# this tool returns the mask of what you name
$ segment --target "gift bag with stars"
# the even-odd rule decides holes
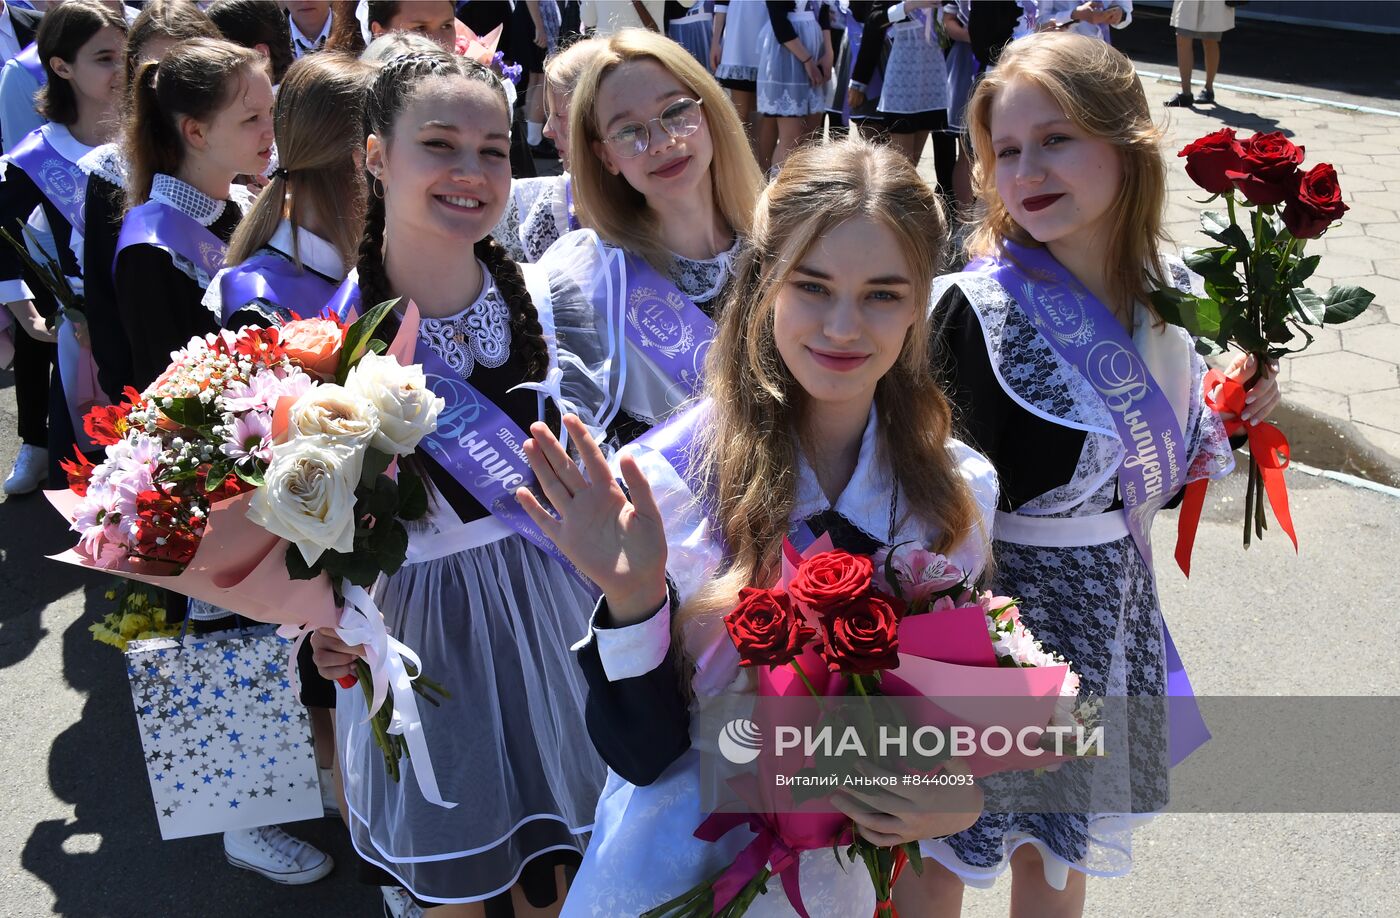
[[[127,653],[128,675],[161,837],[166,840],[321,817],[323,812],[307,712],[296,695],[294,673],[288,672],[290,643],[276,635],[270,626],[203,636],[187,635],[182,642],[164,638],[130,643]]]

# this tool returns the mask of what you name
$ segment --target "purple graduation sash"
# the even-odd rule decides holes
[[[1151,519],[1167,498],[1184,486],[1189,463],[1185,439],[1171,404],[1139,356],[1131,338],[1117,318],[1043,248],[1031,248],[1006,241],[1009,258],[997,261],[978,259],[965,270],[993,277],[1012,297],[1055,352],[1080,373],[1101,396],[1126,451],[1118,472],[1118,486],[1130,535],[1154,579],[1150,533]],[[1182,701],[1169,704],[1170,752],[1174,766],[1211,737],[1197,707],[1186,671],[1163,621],[1167,671],[1167,695]]]
[[[59,153],[49,142],[42,129],[36,129],[20,141],[8,155],[8,159],[22,169],[69,224],[81,235],[85,235],[84,205],[88,176],[82,169]]]
[[[116,253],[131,245],[140,244],[156,245],[180,255],[204,271],[211,279],[223,268],[227,245],[200,223],[178,210],[160,202],[149,201],[128,212],[121,226]]]
[[[46,71],[38,55],[37,43],[31,43],[22,50],[15,58],[24,69],[29,72],[36,82],[38,86],[42,87],[46,85],[47,79]]]
[[[537,481],[523,454],[523,444],[529,437],[512,418],[452,369],[420,336],[416,341],[413,359],[423,368],[428,388],[445,402],[439,413],[436,430],[419,441],[421,447],[493,516],[550,557],[596,593],[596,587],[534,523],[515,499],[516,488],[534,488]],[[360,296],[357,282],[347,278],[327,307],[358,308]]]
[[[234,314],[256,299],[270,302],[284,312],[306,318],[318,316],[337,290],[335,284],[308,270],[299,270],[295,263],[277,255],[264,252],[255,254],[240,264],[224,272],[218,281],[222,305],[221,324],[225,324]],[[337,313],[338,318],[344,319],[344,315]]]
[[[624,333],[629,342],[690,395],[699,389],[705,355],[716,332],[713,321],[673,284],[659,274],[643,259],[625,253],[622,258],[609,260],[608,269],[618,273],[614,288],[625,290]]]
[[[575,214],[573,201],[571,177],[566,177],[565,183],[565,199],[567,219],[567,231],[571,232],[580,229],[581,226]]]

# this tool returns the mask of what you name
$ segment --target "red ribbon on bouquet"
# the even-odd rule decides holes
[[[800,895],[799,870],[799,855],[804,850],[829,847],[833,841],[828,833],[793,833],[794,826],[780,825],[774,814],[759,814],[713,813],[694,832],[695,837],[713,843],[741,825],[746,825],[757,834],[714,884],[714,911],[719,912],[755,877],[767,866],[773,875],[780,877],[789,902],[800,918],[810,918]]]
[[[1244,385],[1213,368],[1207,374],[1203,383],[1206,406],[1218,413],[1227,412],[1235,415],[1234,419],[1225,422],[1226,433],[1232,437],[1242,432],[1247,435],[1251,455],[1260,470],[1262,481],[1272,510],[1281,528],[1290,538],[1296,551],[1298,545],[1289,507],[1284,471],[1289,466],[1290,448],[1284,433],[1274,425],[1266,423],[1248,425],[1238,417],[1245,407],[1247,393]],[[1209,482],[1205,478],[1190,483],[1185,490],[1179,518],[1178,538],[1175,555],[1178,565],[1189,577],[1191,556]]]

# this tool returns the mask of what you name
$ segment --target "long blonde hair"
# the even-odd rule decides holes
[[[981,516],[947,443],[952,433],[951,407],[935,380],[930,351],[927,303],[932,282],[942,263],[946,226],[939,198],[898,153],[854,137],[843,141],[805,147],[790,156],[776,180],[761,195],[704,369],[709,413],[697,444],[695,482],[728,550],[727,569],[687,603],[677,616],[677,636],[684,624],[728,611],[740,587],[768,584],[775,577],[780,550],[796,500],[797,469],[806,394],[779,356],[774,331],[774,304],[791,270],[818,240],[849,219],[866,218],[888,227],[898,240],[912,276],[915,317],[894,367],[877,384],[878,451],[904,495],[903,516],[939,526],[941,534],[931,548],[946,553],[976,533]]]
[[[969,257],[1000,255],[1004,238],[1028,246],[1040,245],[1012,218],[997,192],[990,111],[999,93],[1016,80],[1026,80],[1043,89],[1078,128],[1117,147],[1122,168],[1122,185],[1110,212],[1111,228],[1105,253],[1113,305],[1128,306],[1136,300],[1150,305],[1149,292],[1164,285],[1166,274],[1158,253],[1167,239],[1163,227],[1167,170],[1160,153],[1160,132],[1154,125],[1146,96],[1130,60],[1105,42],[1073,33],[1046,32],[1013,42],[1001,55],[998,65],[982,78],[967,108],[967,123],[974,150],[973,181],[978,200],[975,224],[965,246]]]
[[[570,165],[573,195],[580,222],[596,231],[603,239],[641,256],[662,272],[669,267],[671,256],[661,244],[659,220],[641,195],[622,176],[609,174],[591,147],[603,139],[597,113],[600,83],[619,65],[636,60],[653,60],[664,68],[700,100],[713,144],[713,158],[710,168],[714,202],[734,233],[747,236],[754,204],[764,180],[746,138],[745,130],[723,88],[680,45],[657,33],[640,29],[624,29],[609,37],[574,86],[570,104]]]
[[[351,56],[336,52],[321,52],[295,62],[279,89],[275,109],[275,136],[280,166],[230,239],[227,264],[238,265],[268,243],[283,218],[291,222],[294,242],[309,211],[317,214],[344,264],[354,263],[362,232],[366,195],[365,181],[356,157],[363,135],[363,105],[373,68]],[[292,254],[299,268],[303,268],[298,251]]]

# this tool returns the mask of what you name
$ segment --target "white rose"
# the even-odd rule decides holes
[[[265,484],[254,492],[248,512],[248,519],[273,534],[295,543],[307,564],[313,564],[326,549],[347,552],[353,550],[355,491],[360,477],[363,453],[328,437],[316,436],[293,439],[272,448],[272,459],[264,476]]]
[[[343,387],[333,384],[323,384],[308,390],[293,404],[288,417],[289,431],[293,438],[314,437],[325,437],[339,444],[350,447],[360,454],[369,446],[379,431],[380,423],[379,413],[370,401]]]
[[[350,372],[344,388],[369,401],[379,413],[379,430],[370,444],[376,449],[398,455],[411,454],[422,438],[436,429],[438,415],[444,405],[443,400],[429,391],[421,365],[404,366],[391,357],[367,353]]]

